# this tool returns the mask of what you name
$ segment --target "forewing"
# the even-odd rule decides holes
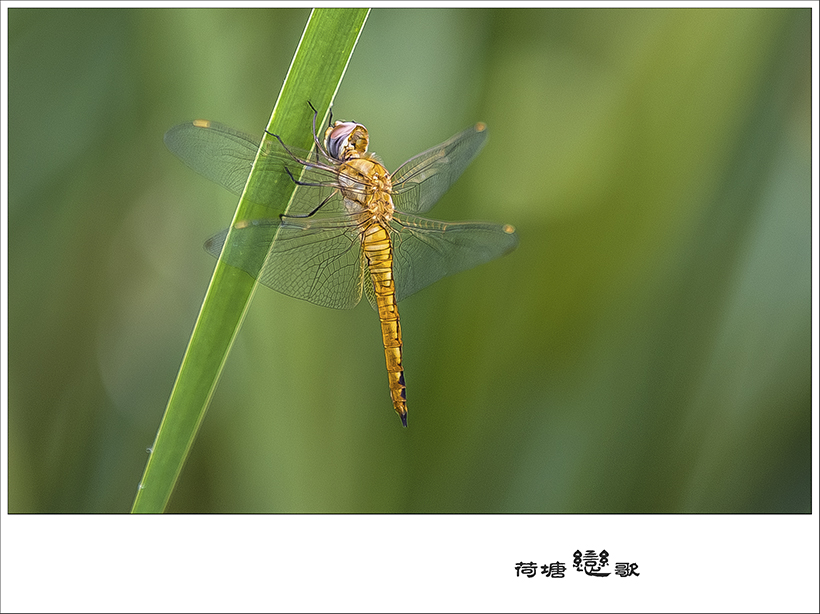
[[[242,132],[216,122],[198,120],[175,126],[166,132],[164,140],[168,149],[196,172],[217,183],[237,195],[241,195],[259,148],[260,140]],[[283,213],[288,203],[272,201],[272,194],[276,193],[275,182],[292,182],[296,180],[306,185],[300,187],[288,210],[289,214],[307,215],[338,188],[338,178],[335,170],[316,154],[283,146],[276,138],[267,135],[258,161],[259,171],[256,182],[249,187],[246,197],[252,202],[273,208],[278,213]],[[332,200],[322,209],[326,212],[343,213],[340,201]]]
[[[229,244],[222,250],[229,230],[225,230],[207,240],[204,247],[212,255],[248,273],[261,283],[281,293],[322,306],[340,309],[353,308],[361,298],[365,270],[358,230],[354,220],[349,216],[335,216],[322,219],[288,220],[269,219],[238,222],[230,235]]]
[[[236,195],[240,195],[250,172],[260,141],[248,135],[217,123],[198,120],[174,126],[165,133],[164,141],[169,150],[182,160],[186,165],[207,178],[221,185]]]
[[[487,139],[487,130],[484,124],[480,123],[461,132],[445,142],[410,159],[392,174],[394,204],[399,211],[407,213],[422,213],[428,211],[441,197],[458,178],[480,151]]]
[[[519,244],[513,226],[487,223],[451,223],[432,220],[405,214],[396,214],[391,223],[391,234],[394,256],[394,274],[397,296],[399,301],[446,276],[475,267],[512,251]]]

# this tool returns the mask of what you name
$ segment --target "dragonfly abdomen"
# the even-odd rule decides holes
[[[395,286],[393,276],[393,251],[388,230],[379,223],[374,222],[363,232],[362,243],[364,252],[372,278],[376,303],[381,323],[382,334],[392,402],[395,410],[402,420],[403,426],[407,424],[406,390],[403,372],[402,357],[402,340],[399,315],[396,300]]]

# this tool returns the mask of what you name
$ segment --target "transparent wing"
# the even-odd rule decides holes
[[[247,272],[263,284],[286,295],[330,308],[345,309],[354,307],[361,298],[365,269],[358,226],[352,216],[336,216],[319,219],[315,216],[307,219],[263,219],[237,223],[228,245],[222,250],[229,230],[224,230],[206,241],[205,248],[212,255]]]
[[[487,223],[450,223],[426,219],[416,216],[396,213],[391,223],[392,230],[391,235],[394,253],[394,277],[399,301],[444,277],[471,268],[499,257],[513,250],[519,244],[513,226]]]
[[[271,195],[276,193],[275,186],[276,182],[292,182],[296,179],[305,185],[298,190],[288,210],[288,214],[305,215],[330,198],[322,208],[325,213],[344,213],[340,199],[330,197],[338,187],[338,175],[331,161],[316,153],[283,146],[275,137],[266,136],[259,162],[260,168],[258,179],[249,189],[247,196],[252,202],[272,208],[281,214],[288,203],[273,202]],[[198,120],[175,126],[166,132],[164,141],[169,150],[195,171],[237,195],[242,193],[260,144],[259,139],[216,122]]]
[[[416,156],[407,161],[392,174],[394,204],[398,210],[407,213],[422,213],[429,210],[458,178],[483,147],[488,136],[486,126],[480,123],[461,132],[447,141]]]
[[[339,190],[339,180],[334,161],[313,153],[287,148],[275,139],[265,139],[259,161],[259,180],[247,190],[248,199],[282,213],[287,203],[271,202],[272,187],[276,181],[295,181],[299,184],[284,220],[273,218],[238,222],[226,247],[227,229],[207,240],[206,251],[245,271],[269,287],[290,296],[331,308],[351,308],[359,302],[363,288],[373,304],[373,290],[361,247],[360,216],[347,215]],[[511,226],[477,223],[445,223],[396,212],[391,223],[397,298],[402,299],[445,276],[481,264],[513,250],[518,240]],[[257,139],[218,123],[199,120],[177,126],[166,132],[165,141],[170,150],[194,170],[238,195],[242,193],[259,147]],[[480,123],[405,163],[393,176],[395,204],[398,210],[413,213],[427,211],[460,175],[486,142],[486,128]],[[313,216],[320,204],[321,213]]]

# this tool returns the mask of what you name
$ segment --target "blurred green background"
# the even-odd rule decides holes
[[[521,246],[509,256],[437,283],[401,303],[410,427],[403,430],[391,407],[377,317],[366,303],[351,311],[332,311],[259,288],[168,510],[175,512],[810,512],[811,503],[810,9],[402,10],[372,11],[336,100],[334,117],[364,122],[389,169],[479,120],[489,124],[489,145],[429,216],[446,220],[485,220],[516,225]],[[307,10],[15,9],[9,10],[9,510],[13,512],[128,512],[215,262],[201,248],[205,238],[229,224],[236,198],[187,169],[162,144],[164,130],[193,118],[213,119],[261,136],[309,14]]]

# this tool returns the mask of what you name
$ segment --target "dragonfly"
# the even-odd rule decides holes
[[[392,405],[406,428],[407,406],[398,302],[447,275],[466,270],[511,252],[519,243],[515,228],[508,224],[438,221],[418,216],[428,211],[458,178],[485,145],[488,133],[485,123],[476,124],[405,162],[394,173],[389,173],[378,156],[368,152],[369,136],[366,127],[353,121],[331,122],[320,141],[316,128],[317,111],[313,109],[313,147],[310,152],[287,146],[279,137],[266,131],[261,145],[259,139],[216,122],[197,120],[172,127],[163,137],[167,147],[189,167],[228,190],[272,211],[270,217],[241,220],[205,241],[205,251],[254,277],[258,282],[283,294],[334,309],[354,308],[364,293],[379,315]],[[272,194],[275,182],[292,181],[296,188],[289,203],[276,202]],[[247,181],[258,155],[256,181]]]

